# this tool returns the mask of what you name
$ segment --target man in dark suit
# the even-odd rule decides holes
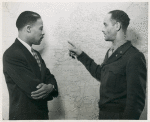
[[[32,45],[39,45],[41,42],[44,36],[43,29],[43,22],[40,15],[34,12],[29,11],[25,11],[20,14],[16,22],[16,25],[18,29],[18,37],[15,41],[5,52],[3,56],[3,72],[5,76],[6,81],[9,93],[9,119],[12,120],[41,120],[48,119],[48,110],[47,101],[52,100],[53,98],[58,96],[58,90],[57,83],[54,77],[46,66],[44,61],[41,56],[37,51],[32,48]]]
[[[99,119],[139,119],[140,116],[143,110],[145,104],[146,90],[146,80],[147,74],[146,63],[144,55],[136,48],[131,44],[131,42],[126,40],[126,33],[128,25],[130,20],[128,16],[124,11],[118,10],[113,10],[115,11],[110,11],[106,16],[104,20],[104,27],[102,31],[104,34],[106,42],[107,41],[111,41],[112,45],[108,51],[107,52],[104,61],[101,65],[97,65],[86,53],[82,51],[76,46],[72,42],[68,42],[71,44],[70,49],[70,55],[73,56],[77,56],[77,58],[86,68],[94,78],[101,82],[100,91],[100,97],[99,106],[100,110],[99,115]]]

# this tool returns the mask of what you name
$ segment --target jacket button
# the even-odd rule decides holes
[[[122,51],[120,51],[120,54],[122,54]]]
[[[116,53],[116,58],[118,56]]]

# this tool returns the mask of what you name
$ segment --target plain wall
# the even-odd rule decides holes
[[[94,3],[89,3],[3,3],[2,14],[2,43],[3,41],[2,50],[3,52],[12,44],[17,36],[18,32],[15,24],[17,18],[21,12],[28,10],[36,12],[40,14],[43,20],[44,24],[45,37],[42,42],[40,46],[34,46],[41,54],[51,72],[55,77],[57,81],[59,89],[59,97],[52,101],[48,102],[49,110],[49,118],[58,120],[63,119],[67,119],[79,120],[83,119],[90,120],[92,119],[97,120],[99,111],[98,107],[99,95],[99,91],[100,83],[92,77],[82,64],[76,60],[69,57],[68,52],[68,45],[67,41],[72,41],[79,45],[82,50],[87,53],[90,57],[94,59],[96,63],[101,64],[107,51],[111,44],[110,42],[106,42],[102,33],[103,21],[104,18],[107,13],[112,10],[119,9],[125,11],[129,16],[131,20],[129,25],[127,37],[140,51],[144,53],[147,62],[148,60],[148,3],[134,3],[130,2],[126,3]],[[2,98],[2,114],[4,119],[8,119],[9,103],[9,97],[7,87],[5,82],[4,75],[2,75],[2,88],[3,93]],[[147,119],[147,104],[142,114],[140,119]]]

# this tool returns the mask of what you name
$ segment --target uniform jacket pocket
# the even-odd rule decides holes
[[[125,91],[126,85],[125,73],[125,69],[117,67],[109,67],[108,72],[108,77],[107,75],[108,81],[107,79],[106,85],[109,89],[108,90],[114,93],[115,92],[121,92]]]

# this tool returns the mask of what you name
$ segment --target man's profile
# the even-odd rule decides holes
[[[126,40],[126,33],[130,20],[128,16],[124,11],[118,10],[113,10],[108,13],[104,19],[104,26],[102,32],[104,33],[105,41],[109,41],[112,42],[112,45],[107,52],[104,60],[101,65],[97,65],[86,53],[82,51],[74,44],[70,41],[70,56],[76,56],[79,61],[83,64],[93,77],[97,79],[101,84],[100,89],[100,93],[99,110],[100,108],[99,117],[100,120],[105,119],[139,119],[145,105],[146,89],[146,79],[147,75],[146,62],[145,58],[142,52],[141,52],[135,47],[131,44],[130,40]]]
[[[9,94],[9,119],[12,120],[41,120],[48,119],[48,110],[47,101],[52,100],[53,98],[58,96],[58,90],[57,83],[55,79],[54,75],[51,74],[44,61],[38,51],[34,50],[31,45],[39,45],[44,37],[43,26],[43,22],[40,15],[37,13],[30,11],[23,11],[19,16],[16,22],[16,26],[18,30],[18,36],[13,44],[4,52],[3,59],[3,72],[5,76],[6,82],[8,88]]]

